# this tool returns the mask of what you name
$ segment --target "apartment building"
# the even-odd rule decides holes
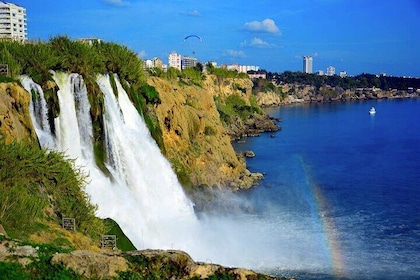
[[[26,9],[18,5],[11,3],[0,1],[0,39],[4,38],[9,39],[20,41],[27,41],[27,30]]]
[[[182,56],[182,61],[181,66],[182,64],[182,70],[183,70],[190,67],[195,67],[197,65],[198,61],[198,59],[193,57],[184,56],[183,58]]]
[[[303,56],[303,72],[306,73],[313,73],[313,57],[311,56]]]
[[[182,67],[182,56],[179,54],[175,52],[170,53],[168,59],[169,63],[169,67],[173,67],[178,69],[181,70],[182,70],[181,65]]]

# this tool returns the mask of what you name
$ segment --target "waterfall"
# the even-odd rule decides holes
[[[106,176],[95,164],[93,149],[92,122],[90,116],[90,105],[88,100],[86,87],[81,76],[75,73],[69,74],[52,72],[53,78],[59,89],[57,93],[61,113],[54,121],[56,137],[51,137],[53,145],[47,144],[43,134],[48,134],[49,125],[42,125],[45,114],[46,105],[42,110],[34,109],[31,116],[42,146],[55,147],[58,151],[63,151],[88,173],[90,181],[86,187],[86,191],[94,204],[98,205],[98,217],[111,218],[115,220],[138,249],[149,248],[193,250],[190,237],[197,229],[197,223],[192,204],[186,197],[168,161],[162,154],[150,134],[143,120],[129,99],[117,76],[113,76],[118,90],[117,94],[114,93],[108,76],[99,76],[97,82],[104,95],[104,123],[107,158],[106,165],[111,176]],[[22,83],[28,92],[36,91],[39,98],[38,104],[46,104],[41,87],[33,82],[30,78],[24,77]]]
[[[30,77],[26,76],[22,76],[20,79],[23,87],[31,94],[30,103],[30,115],[33,122],[34,127],[40,142],[43,148],[55,149],[55,142],[54,137],[51,131],[49,122],[48,113],[47,103],[44,96],[44,93],[40,85],[36,84]]]
[[[104,122],[108,159],[107,166],[113,177],[114,183],[118,185],[118,189],[110,189],[108,194],[113,194],[119,201],[111,212],[116,212],[114,219],[124,228],[134,232],[127,233],[138,248],[150,247],[155,248],[171,248],[185,243],[185,239],[193,232],[196,225],[196,221],[191,202],[186,197],[169,163],[160,151],[150,134],[144,122],[131,102],[116,76],[114,76],[118,91],[117,98],[112,89],[109,78],[105,76],[100,76],[97,81],[104,95]],[[106,197],[102,208],[110,208],[109,197]],[[101,203],[97,201],[100,209]]]

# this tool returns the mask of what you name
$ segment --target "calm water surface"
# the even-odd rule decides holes
[[[283,263],[276,268],[269,268],[270,273],[303,279],[420,279],[420,100],[403,100],[371,101],[353,103],[299,105],[267,109],[268,114],[282,119],[282,130],[274,134],[265,134],[234,145],[238,151],[253,150],[257,157],[247,160],[249,170],[265,173],[265,178],[257,188],[248,195],[254,206],[256,215],[268,215],[276,228],[293,227],[284,242],[289,245],[278,248],[290,256],[290,262],[300,263],[295,270]],[[376,115],[371,116],[368,112],[371,106],[376,107]],[[317,265],[318,258],[329,261]],[[296,243],[307,244],[324,244],[313,247]]]

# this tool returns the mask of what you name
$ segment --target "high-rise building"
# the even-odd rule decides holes
[[[303,56],[303,72],[306,73],[312,73],[313,71],[313,60],[312,56]]]
[[[8,3],[0,0],[0,39],[5,38],[20,41],[27,41],[27,30],[26,13],[26,9],[18,5],[12,3]]]
[[[168,61],[169,59],[169,67],[173,67],[178,69],[181,70],[182,70],[181,66],[182,60],[182,56],[179,54],[175,52],[171,52],[173,53],[169,54]]]

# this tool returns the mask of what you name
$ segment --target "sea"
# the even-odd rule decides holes
[[[267,267],[261,266],[262,271],[274,275],[304,279],[420,279],[420,99],[399,99],[395,100],[377,100],[340,103],[304,104],[267,108],[266,113],[275,118],[280,118],[281,131],[273,133],[264,133],[257,137],[248,137],[234,144],[235,151],[241,152],[252,150],[256,157],[246,159],[249,171],[264,173],[264,178],[257,187],[242,195],[252,204],[252,214],[270,222],[275,249],[284,257],[278,263]],[[376,107],[376,114],[369,115],[370,107]]]

